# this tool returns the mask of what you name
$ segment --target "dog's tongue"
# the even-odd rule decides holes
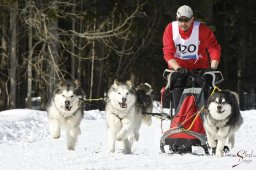
[[[121,108],[127,108],[127,106],[126,102],[121,102],[123,103],[119,103]]]
[[[68,107],[69,106],[65,106],[65,109],[69,111],[71,110],[72,106]]]

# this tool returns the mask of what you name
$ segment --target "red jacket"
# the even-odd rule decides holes
[[[191,60],[183,60],[178,58],[174,56],[176,49],[173,39],[172,27],[172,23],[169,23],[166,28],[164,32],[163,39],[163,50],[164,58],[167,62],[171,59],[175,59],[179,65],[181,67],[185,68],[189,70],[204,68],[209,68],[210,66],[209,65],[210,61],[209,61],[207,52],[207,50],[210,55],[210,60],[215,60],[220,61],[220,54],[221,48],[216,39],[213,33],[210,29],[209,27],[202,23],[200,23],[199,30],[199,40],[200,42],[199,47],[198,54],[202,56],[202,57],[197,60],[197,61],[193,59]],[[187,32],[185,32],[180,29],[179,30],[180,36],[184,39],[188,39],[192,32],[193,27],[193,23],[190,28]],[[169,68],[171,68],[170,65]]]

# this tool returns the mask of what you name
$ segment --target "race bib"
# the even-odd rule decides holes
[[[179,22],[175,21],[172,23],[173,33],[173,38],[176,48],[175,58],[176,57],[177,57],[184,60],[188,60],[193,59],[197,60],[199,58],[198,54],[199,40],[199,28],[200,22],[194,22],[193,28],[192,32],[190,36],[187,40],[185,40],[181,37],[179,33],[178,23]]]

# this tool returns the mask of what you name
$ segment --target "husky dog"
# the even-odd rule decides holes
[[[122,83],[115,80],[108,93],[108,100],[106,104],[106,114],[107,128],[107,132],[108,152],[115,152],[115,146],[116,140],[122,142],[123,148],[123,153],[130,154],[134,138],[137,142],[139,139],[139,131],[142,121],[143,121],[149,125],[151,122],[151,115],[142,115],[142,109],[141,104],[138,103],[136,93],[136,89],[132,88],[131,84],[130,82]],[[150,108],[144,108],[149,111]],[[149,107],[153,104],[150,104]]]
[[[49,123],[49,129],[51,136],[55,139],[59,138],[61,133],[60,134],[61,128],[66,128],[67,140],[67,146],[68,150],[74,150],[75,145],[77,140],[77,137],[80,133],[80,123],[82,119],[83,115],[83,112],[82,103],[80,99],[83,95],[83,92],[80,87],[80,82],[77,80],[73,82],[69,80],[65,80],[60,81],[56,90],[55,90],[53,95],[47,108]]]
[[[136,92],[138,105],[139,103],[143,114],[147,113],[152,112],[153,107],[153,103],[151,95],[153,90],[150,84],[146,83],[142,83],[136,87]]]
[[[214,93],[209,99],[206,107],[206,111],[204,115],[204,125],[206,132],[208,144],[212,149],[216,148],[216,156],[223,156],[223,149],[226,142],[227,141],[228,141],[228,145],[231,149],[232,148],[234,147],[235,139],[235,132],[239,129],[243,122],[243,119],[240,113],[237,97],[236,93],[226,90],[222,90],[224,91],[219,91]]]

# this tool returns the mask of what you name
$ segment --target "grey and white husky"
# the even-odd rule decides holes
[[[152,103],[142,106],[142,103],[138,103],[138,97],[136,91],[132,86],[130,82],[122,83],[115,80],[108,93],[108,100],[106,104],[106,112],[107,132],[108,152],[115,152],[115,145],[116,141],[121,141],[123,146],[123,153],[130,154],[134,140],[139,141],[139,130],[141,126],[142,120],[150,126],[151,120],[151,115],[146,115],[142,113],[145,110],[149,111],[152,110]]]
[[[212,148],[216,148],[216,156],[223,156],[223,149],[225,145],[227,141],[230,148],[234,148],[235,139],[235,132],[239,129],[243,122],[243,119],[240,113],[237,94],[233,92],[226,90],[222,90],[224,91],[220,91],[216,92],[210,97],[206,107],[206,111],[204,115],[204,125],[207,137],[208,145]]]
[[[77,138],[80,133],[80,123],[82,119],[83,115],[83,110],[80,98],[83,97],[83,92],[80,87],[80,82],[77,80],[73,82],[74,81],[67,80],[63,80],[61,81],[60,81],[56,90],[55,90],[47,108],[49,123],[49,129],[51,136],[55,139],[59,138],[61,133],[61,128],[66,128],[67,142],[67,146],[68,150],[74,150],[77,140]]]

